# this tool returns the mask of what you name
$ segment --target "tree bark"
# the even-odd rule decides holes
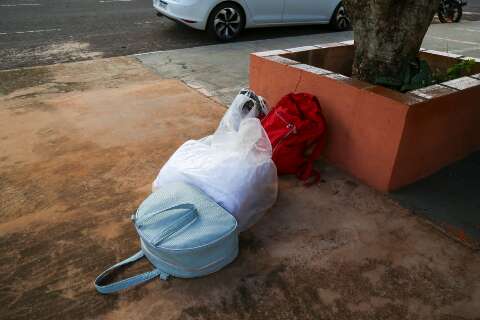
[[[355,53],[352,71],[354,77],[373,83],[377,83],[379,79],[388,79],[395,82],[400,82],[405,69],[417,56],[423,39],[439,5],[439,0],[344,0],[345,6],[352,23],[355,45]]]

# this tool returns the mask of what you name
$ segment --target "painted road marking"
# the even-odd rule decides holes
[[[479,30],[475,29],[463,28],[454,28],[457,30],[463,31],[476,32],[480,32],[480,28]]]
[[[479,50],[480,48],[480,47],[469,47],[465,49],[452,50],[451,52],[453,52],[459,54],[466,52],[472,51],[475,50]]]
[[[427,37],[430,38],[441,40],[453,42],[465,44],[477,46],[480,44],[478,42],[474,42],[464,41],[453,39],[440,37],[432,36]]]
[[[151,24],[154,22],[150,21],[146,21],[142,22],[137,22],[133,23],[136,25],[140,25]]]
[[[42,4],[30,3],[26,3],[24,4],[4,4],[0,5],[0,7],[9,7],[26,6],[39,6]]]
[[[101,3],[105,3],[120,2],[130,2],[133,0],[102,0],[98,1]]]
[[[472,15],[480,15],[480,13],[476,12],[465,12],[464,10],[463,14]]]
[[[35,30],[19,31],[7,33],[4,33],[0,32],[0,35],[4,35],[19,34],[34,33],[49,32],[56,31],[60,31],[62,30],[58,28],[55,28],[51,29],[43,29]]]

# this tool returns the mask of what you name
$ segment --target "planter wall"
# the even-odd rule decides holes
[[[250,64],[250,87],[274,106],[285,94],[292,92],[310,92],[318,97],[328,124],[328,145],[325,152],[327,161],[345,170],[376,189],[383,191],[394,190],[418,180],[459,159],[480,148],[480,60],[474,68],[473,75],[406,93],[402,93],[350,78],[353,55],[353,44],[351,41],[251,54]],[[464,57],[422,49],[421,58],[427,60],[433,70],[445,70]]]

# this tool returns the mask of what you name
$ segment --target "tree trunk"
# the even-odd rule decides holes
[[[346,9],[351,19],[354,32],[355,53],[352,71],[354,77],[373,83],[378,83],[380,79],[402,83],[404,71],[417,56],[423,39],[439,5],[439,0],[344,0]]]

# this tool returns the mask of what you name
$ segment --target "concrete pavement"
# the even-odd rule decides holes
[[[239,257],[230,266],[211,276],[189,280],[173,279],[168,282],[157,280],[113,296],[102,296],[94,290],[93,279],[107,267],[137,251],[139,243],[129,216],[150,190],[150,184],[161,166],[184,140],[203,137],[214,130],[225,108],[178,81],[160,78],[132,58],[114,58],[36,68],[0,72],[0,213],[0,249],[3,263],[0,268],[0,301],[3,306],[0,319],[206,319],[210,320],[259,319],[476,319],[480,313],[480,255],[447,237],[385,196],[361,184],[330,166],[322,165],[322,182],[308,189],[293,177],[280,178],[278,202],[257,225],[241,236]],[[118,276],[125,277],[152,268],[144,261]]]
[[[84,0],[80,1],[62,0],[33,0],[26,2],[22,0],[0,1],[0,70],[15,68],[85,60],[94,58],[120,56],[144,52],[192,47],[218,43],[205,32],[194,30],[163,17],[157,17],[151,0]],[[303,26],[291,28],[269,28],[245,31],[239,39],[241,41],[317,33],[331,32],[326,26]]]
[[[477,319],[480,312],[480,255],[444,235],[434,226],[390,198],[363,185],[332,167],[321,163],[322,182],[308,189],[292,177],[281,177],[278,202],[256,226],[241,236],[239,258],[219,273],[201,279],[161,281],[157,280],[113,296],[101,296],[94,291],[93,279],[108,266],[138,250],[138,241],[129,217],[150,190],[150,184],[161,166],[184,140],[205,136],[214,130],[225,108],[179,81],[183,80],[196,89],[212,91],[213,97],[227,102],[239,87],[247,84],[247,52],[348,39],[350,33],[269,40],[264,42],[240,43],[151,54],[137,57],[115,58],[34,68],[0,71],[0,246],[3,260],[0,270],[0,301],[3,306],[0,319],[188,319],[448,319]],[[460,201],[478,200],[478,183],[472,173],[476,166],[450,171],[423,185],[413,187],[397,198],[403,204],[414,198],[414,205],[426,207],[451,200],[449,210],[458,210],[451,189],[441,187],[453,179],[452,187],[463,186]],[[124,277],[152,268],[144,262],[120,275]],[[453,26],[477,30],[478,25],[462,23]],[[442,44],[444,40],[429,38],[432,46]],[[442,29],[435,29],[430,35],[442,37]],[[453,39],[466,42],[475,42],[457,35]],[[465,205],[461,210],[476,210],[474,206]],[[469,49],[458,44],[457,50]]]
[[[197,31],[164,18],[157,17],[152,6],[152,0],[84,0],[80,1],[64,0],[0,0],[0,70],[15,68],[85,60],[103,57],[119,56],[161,50],[168,50],[215,44],[215,40],[208,36],[205,32]],[[327,26],[297,26],[293,27],[266,28],[247,30],[241,35],[239,41],[247,41],[332,32]],[[464,20],[480,20],[480,0],[469,0],[469,4],[465,9]]]
[[[135,55],[143,64],[158,74],[165,77],[179,79],[209,95],[216,98],[227,106],[241,87],[248,86],[248,73],[249,53],[254,52],[305,46],[319,43],[334,42],[349,40],[353,38],[353,32],[339,32],[333,33],[318,34],[253,41],[239,42],[175,50],[162,51]],[[467,56],[480,57],[480,21],[464,21],[457,24],[432,24],[423,43],[423,48],[456,53]]]
[[[309,35],[262,40],[230,43],[184,49],[157,52],[134,55],[144,65],[163,77],[179,79],[191,86],[199,89],[207,95],[217,99],[227,106],[242,87],[248,87],[248,76],[249,54],[253,52],[295,47],[320,43],[348,40],[352,39],[352,32],[348,32],[341,32]]]

